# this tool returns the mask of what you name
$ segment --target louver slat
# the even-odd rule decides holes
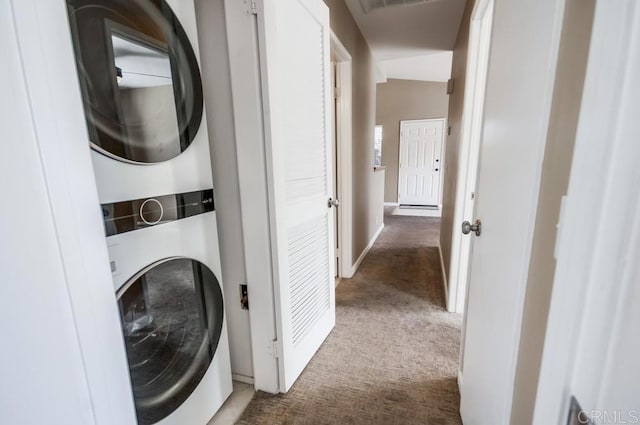
[[[318,318],[329,309],[330,285],[326,278],[329,272],[329,261],[327,247],[327,217],[323,216],[289,229],[288,242],[289,256],[291,260],[289,264],[289,288],[291,299],[290,310],[292,322],[292,332],[294,346],[300,341],[313,326]]]

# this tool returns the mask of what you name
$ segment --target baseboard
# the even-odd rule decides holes
[[[392,215],[407,216],[411,216],[432,217],[441,218],[442,214],[441,209],[428,209],[406,208],[396,207],[392,213]]]
[[[374,244],[384,227],[384,223],[382,223],[365,248],[362,252],[353,266],[350,274],[349,278],[353,276],[357,271],[360,265]]]
[[[446,277],[445,267],[441,247],[438,243],[438,249],[440,261],[441,271],[442,273],[445,297],[445,305],[447,306],[449,305],[448,288],[447,275]]]
[[[239,374],[232,373],[232,380],[238,381],[244,383],[252,385],[254,384],[254,378],[252,377],[247,376]]]
[[[394,207],[398,207],[399,205],[399,203],[397,202],[384,202],[384,206]]]

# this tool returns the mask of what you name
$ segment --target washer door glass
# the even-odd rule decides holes
[[[133,163],[154,163],[168,160],[180,154],[192,143],[201,122],[203,110],[202,86],[196,57],[184,30],[165,0],[67,0],[71,30],[90,140],[94,149],[113,158]]]
[[[125,284],[117,294],[138,420],[139,425],[154,424],[169,415],[181,405],[195,389],[205,374],[214,356],[221,334],[223,322],[223,299],[219,283],[212,271],[200,262],[185,258],[171,258],[159,262],[144,269]]]

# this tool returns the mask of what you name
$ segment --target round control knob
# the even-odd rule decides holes
[[[141,219],[145,224],[150,225],[154,225],[158,223],[162,220],[164,211],[162,204],[158,200],[153,198],[149,198],[142,203],[139,210],[139,214]]]

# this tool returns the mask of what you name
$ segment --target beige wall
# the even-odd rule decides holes
[[[386,174],[384,194],[384,202],[397,202],[398,186],[399,144],[400,120],[428,119],[433,118],[443,118],[447,117],[449,97],[446,93],[446,82],[432,82],[390,79],[385,83],[377,84],[376,125],[383,125],[382,165],[386,166]]]
[[[352,210],[353,238],[352,258],[355,262],[379,227],[383,218],[380,217],[379,208],[372,208],[375,199],[382,199],[383,186],[373,173],[373,134],[375,122],[376,89],[374,64],[371,52],[365,40],[343,0],[324,0],[330,9],[331,29],[349,52],[352,58],[353,78],[352,108],[353,112],[352,123],[352,186],[353,206]]]
[[[444,182],[442,216],[440,238],[440,245],[444,263],[444,272],[447,279],[447,285],[450,272],[450,263],[454,209],[457,185],[458,162],[464,95],[470,22],[471,13],[476,0],[468,0],[462,19],[453,54],[452,75],[454,82],[454,91],[449,97],[448,124],[451,128],[451,133],[448,137],[446,144],[446,153],[443,178]]]
[[[540,189],[521,331],[520,346],[515,380],[511,424],[531,423],[535,401],[556,261],[553,257],[561,199],[567,190],[585,74],[592,23],[596,0],[567,0],[559,54],[551,114],[542,172]]]

